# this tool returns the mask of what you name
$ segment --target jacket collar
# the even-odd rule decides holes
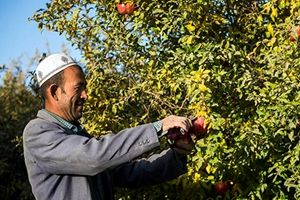
[[[48,110],[44,109],[38,111],[37,117],[42,118],[51,122],[57,123],[58,122],[63,126],[67,128],[73,132],[73,134],[77,134],[84,130],[84,126],[78,122],[78,125],[74,125],[65,120],[54,113]]]

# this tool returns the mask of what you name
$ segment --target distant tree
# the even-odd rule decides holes
[[[24,56],[22,56],[17,60],[12,60],[10,65],[1,69],[2,74],[0,88],[0,107],[1,109],[0,120],[0,189],[1,199],[6,200],[25,200],[34,199],[32,194],[25,167],[23,155],[22,140],[22,133],[25,126],[29,121],[30,119],[34,118],[42,102],[36,92],[36,88],[30,87],[30,77],[26,69],[28,65],[23,63]],[[38,54],[29,60],[29,64],[33,65],[37,64]]]

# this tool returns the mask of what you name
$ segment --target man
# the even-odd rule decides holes
[[[45,108],[39,111],[36,118],[30,121],[25,128],[23,135],[25,161],[32,190],[36,199],[45,200],[51,199],[56,200],[75,200],[114,199],[113,187],[128,187],[132,188],[156,184],[175,178],[186,172],[186,155],[190,154],[194,147],[195,139],[189,144],[178,144],[178,148],[168,149],[147,159],[134,160],[139,156],[160,146],[160,138],[169,131],[181,126],[182,133],[178,130],[178,134],[186,134],[192,124],[188,118],[175,116],[170,116],[160,121],[139,126],[121,131],[117,134],[109,134],[100,139],[95,138],[88,134],[84,128],[78,121],[82,116],[84,102],[88,99],[86,88],[87,83],[81,67],[69,56],[62,53],[47,56],[37,67],[36,72],[41,94],[45,103]]]

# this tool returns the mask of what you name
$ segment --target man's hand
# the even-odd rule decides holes
[[[165,119],[161,120],[162,122],[162,132],[164,132],[174,128],[181,128],[186,134],[188,131],[192,126],[192,121],[189,119],[185,117],[183,117],[171,115],[171,116],[166,117]]]
[[[191,143],[187,143],[181,140],[178,140],[176,144],[176,146],[174,146],[173,150],[177,153],[179,157],[185,156],[191,154],[193,149],[194,149],[195,145],[197,140],[196,135],[192,134],[190,135],[192,139],[190,142]],[[188,134],[187,132],[186,134]]]

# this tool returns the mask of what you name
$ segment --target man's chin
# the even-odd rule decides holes
[[[77,112],[77,116],[79,120],[81,118],[83,114],[81,110],[80,112]]]
[[[80,119],[82,117],[83,113],[83,109],[81,108],[77,108],[76,113],[77,120],[78,119]]]

